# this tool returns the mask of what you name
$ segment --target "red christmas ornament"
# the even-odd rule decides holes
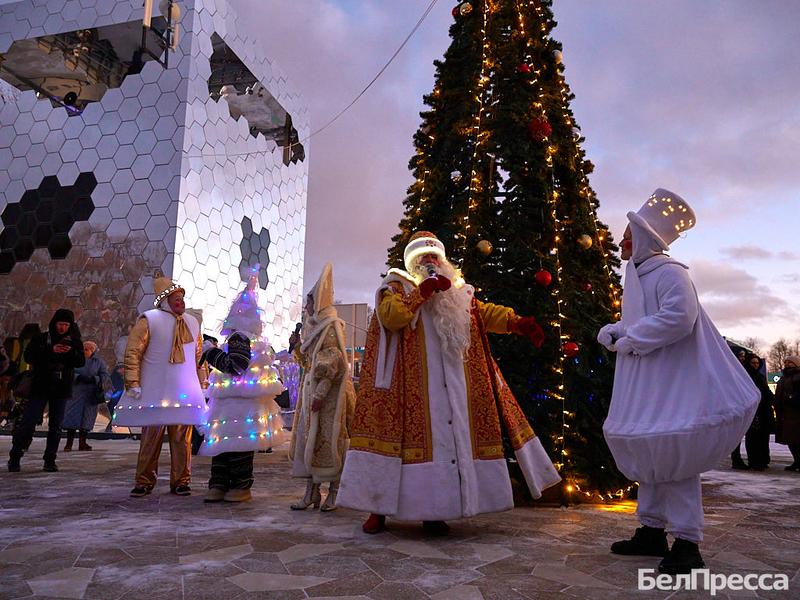
[[[520,73],[527,74],[531,73],[531,69],[529,65],[525,63],[522,63],[517,66],[517,72]]]
[[[582,287],[585,292],[590,292],[592,289],[592,284],[589,282],[585,282]]]
[[[452,15],[454,18],[459,16],[459,7],[457,6],[452,9]]]
[[[537,284],[543,287],[547,287],[551,284],[552,280],[552,276],[550,272],[544,269],[542,269],[536,272],[534,277]]]
[[[574,342],[567,342],[563,344],[562,349],[563,354],[568,358],[573,358],[579,353],[580,349],[578,345]]]
[[[552,128],[548,120],[542,117],[532,119],[528,126],[528,130],[531,137],[541,142],[552,134]]]

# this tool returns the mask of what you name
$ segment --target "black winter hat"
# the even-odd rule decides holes
[[[71,310],[63,308],[58,308],[55,312],[51,320],[51,324],[54,325],[58,322],[67,322],[71,324],[75,322],[74,314]]]

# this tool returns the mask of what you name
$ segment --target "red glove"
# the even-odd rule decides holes
[[[435,293],[439,291],[446,291],[453,285],[449,279],[441,275],[434,275],[423,280],[419,287],[420,292],[424,299],[427,299]]]
[[[543,344],[545,339],[544,333],[534,317],[520,317],[512,327],[512,332],[522,336],[527,337],[536,348],[540,348]]]
[[[421,282],[419,286],[419,290],[423,298],[427,299],[433,295],[437,290],[438,284],[438,280],[436,276],[432,276],[425,279]]]

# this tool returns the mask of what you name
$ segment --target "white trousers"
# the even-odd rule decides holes
[[[704,522],[700,476],[697,476],[679,481],[655,483],[641,483],[638,492],[638,500],[637,515],[642,525],[657,528],[664,528],[674,537],[697,543],[702,542]]]

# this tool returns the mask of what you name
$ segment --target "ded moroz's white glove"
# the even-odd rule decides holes
[[[139,400],[141,397],[142,391],[140,387],[132,387],[127,390],[126,393],[128,396],[135,400]]]

